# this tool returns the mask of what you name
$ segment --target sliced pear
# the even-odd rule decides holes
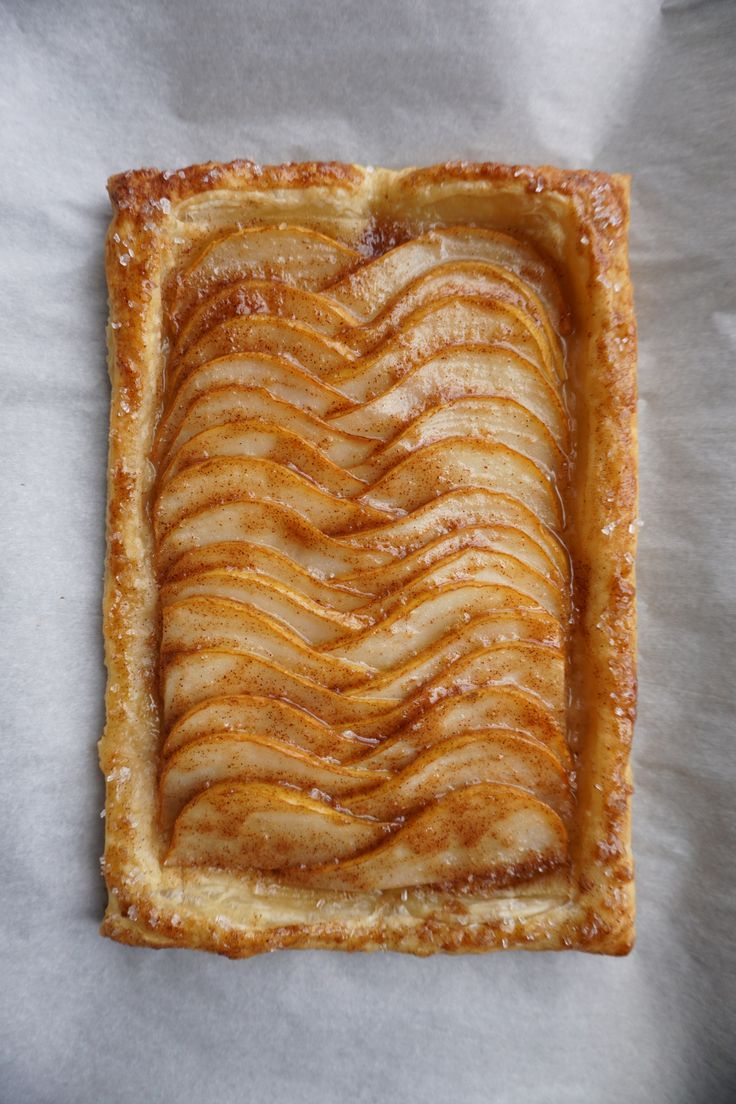
[[[427,684],[408,701],[402,701],[381,715],[367,719],[360,717],[353,720],[350,729],[359,739],[380,740],[379,749],[364,756],[369,767],[379,763],[378,750],[384,745],[390,755],[409,754],[461,733],[490,728],[511,728],[546,746],[565,766],[570,763],[570,755],[563,730],[550,709],[536,695],[510,684],[489,684],[478,689],[443,696],[443,679],[441,675],[434,682]]]
[[[311,713],[328,724],[354,728],[355,720],[377,717],[386,712],[387,703],[383,701],[364,700],[359,698],[346,699],[344,695],[256,655],[224,649],[204,649],[189,653],[175,653],[164,663],[163,680],[164,714],[168,726],[198,703],[214,695],[227,696],[247,693],[281,698]],[[388,706],[399,704],[391,701]]]
[[[305,704],[282,701],[272,695],[286,691],[277,683],[278,673],[266,666],[226,659],[227,653],[216,658],[218,670],[242,675],[240,693],[225,690],[213,697],[204,696],[178,714],[166,741],[163,754],[168,755],[191,740],[229,729],[286,740],[315,754],[365,766],[370,769],[383,769],[384,754],[388,766],[410,760],[421,750],[461,733],[494,728],[512,729],[548,748],[565,765],[571,761],[562,729],[547,706],[533,694],[507,684],[492,684],[466,694],[430,700],[442,686],[430,684],[408,701],[383,701],[383,708],[368,715],[348,699],[337,723],[320,721],[313,708],[326,700],[331,709],[334,696],[315,698],[308,680],[289,681],[287,685]],[[266,691],[264,695],[247,685],[250,673],[260,680]]]
[[[364,569],[353,577],[326,581],[311,574],[293,560],[279,552],[244,540],[225,542],[194,549],[182,556],[168,574],[168,579],[172,581],[206,571],[254,571],[288,585],[300,594],[331,608],[345,612],[376,606],[386,611],[402,600],[408,588],[417,586],[422,576],[431,584],[433,572],[462,574],[476,569],[473,558],[468,562],[457,559],[462,553],[508,557],[521,563],[523,570],[532,572],[537,586],[550,587],[549,598],[566,610],[569,603],[568,588],[552,563],[525,533],[508,526],[479,526],[455,530],[396,561],[379,568]],[[537,575],[545,581],[538,583]]]
[[[354,319],[345,309],[321,295],[274,280],[248,279],[227,286],[200,304],[191,314],[179,333],[172,359],[179,357],[202,336],[224,321],[235,317],[256,314],[264,314],[296,320],[329,337],[336,337],[345,327],[354,325]]]
[[[248,421],[237,421],[214,426],[198,434],[175,453],[161,476],[161,482],[166,483],[185,468],[215,457],[245,456],[269,460],[291,468],[309,479],[321,489],[335,496],[353,497],[365,489],[367,483],[335,464],[311,444],[306,442],[299,436],[273,424]]]
[[[537,417],[548,429],[553,439],[565,453],[569,447],[569,419],[557,391],[534,365],[509,348],[488,346],[454,346],[418,363],[392,385],[361,406],[345,411],[334,410],[328,416],[331,424],[345,432],[389,439],[406,427],[411,420],[457,399],[496,397],[511,399]]]
[[[452,692],[453,677],[451,672],[448,678],[441,674],[421,687],[411,698],[402,700],[395,704],[387,703],[387,711],[369,717],[356,713],[347,730],[359,739],[377,740],[394,754],[416,752],[443,740],[467,732],[490,728],[512,728],[545,746],[567,767],[570,763],[570,755],[563,729],[550,708],[535,694],[509,683],[490,683],[475,690],[461,689]],[[366,755],[366,764],[372,768],[374,757],[379,763],[377,750]]]
[[[271,502],[243,501],[208,507],[188,516],[168,532],[160,542],[157,557],[159,569],[164,573],[184,553],[210,545],[239,540],[249,540],[273,549],[300,563],[305,569],[324,578],[347,574],[386,563],[393,557],[390,551],[374,547],[360,548],[346,542],[329,537],[294,511]]]
[[[321,490],[302,476],[279,464],[268,460],[245,457],[221,457],[195,464],[185,469],[161,489],[154,503],[153,516],[157,534],[163,535],[175,525],[198,511],[218,504],[254,499],[288,507],[325,533],[343,532],[375,525],[388,518],[387,512],[369,505],[338,498]]]
[[[475,526],[509,526],[520,530],[538,544],[554,563],[565,578],[569,575],[569,564],[566,552],[559,539],[548,527],[544,526],[533,512],[516,498],[484,489],[470,489],[464,488],[443,494],[405,517],[393,520],[373,529],[365,529],[346,537],[346,541],[356,546],[382,549],[402,556],[419,548],[441,535],[462,527]]]
[[[480,526],[494,530],[515,529],[534,542],[564,580],[570,576],[566,553],[554,535],[517,501],[485,491],[460,491],[442,496],[409,516],[379,527],[352,534],[341,540],[327,536],[292,510],[272,502],[246,501],[210,507],[188,516],[165,535],[158,550],[158,565],[164,573],[184,553],[204,546],[239,540],[251,540],[276,550],[300,563],[305,569],[323,578],[339,577],[340,582],[358,588],[358,574],[387,564],[397,556],[407,556],[432,543],[437,534],[449,535],[456,531]],[[366,586],[372,585],[373,575],[366,575]]]
[[[249,734],[234,734],[223,732],[188,743],[166,761],[159,783],[159,815],[162,828],[168,834],[175,819],[185,804],[206,788],[224,782],[256,782],[279,783],[305,790],[317,790],[335,798],[342,798],[386,781],[390,777],[386,772],[370,771],[332,763],[282,741]]]
[[[459,345],[496,344],[513,348],[523,357],[539,367],[551,384],[556,385],[565,381],[565,369],[558,342],[549,338],[550,330],[514,304],[511,298],[504,294],[500,296],[476,295],[460,290],[456,293],[430,300],[406,315],[396,327],[389,329],[381,341],[364,348],[355,337],[345,344],[362,353],[374,379],[377,371],[382,377],[377,389],[382,392],[396,374],[394,366],[398,359],[398,375],[405,374],[406,355],[393,356],[398,342],[408,347],[414,340],[421,359],[425,359],[427,349],[436,352],[447,346]],[[351,380],[357,373],[358,362],[354,358],[335,370],[334,381]],[[377,394],[372,383],[370,394]],[[353,389],[348,385],[347,393],[352,395]]]
[[[451,437],[419,449],[409,455],[362,493],[358,501],[387,512],[397,508],[410,513],[442,494],[463,488],[488,490],[517,499],[551,528],[561,529],[563,521],[561,501],[554,485],[547,474],[528,458],[500,443],[456,437]]]
[[[292,882],[327,889],[357,891],[382,890],[426,884],[445,885],[480,878],[498,887],[514,886],[566,865],[568,858],[568,837],[561,818],[546,804],[523,789],[497,783],[484,783],[451,792],[415,814],[383,843],[354,848],[352,858],[347,858],[344,850],[325,859],[322,866],[288,871]],[[229,830],[252,831],[252,813],[239,819],[233,798],[220,825],[210,811],[192,825],[182,818],[181,828],[177,823],[177,838],[196,848],[197,831],[202,819],[213,832]],[[255,851],[249,849],[247,853],[252,860]]]
[[[375,620],[429,590],[435,590],[446,585],[463,581],[509,586],[528,597],[559,620],[566,620],[569,606],[568,595],[563,588],[515,557],[490,549],[468,548],[436,563],[425,572],[417,575],[401,589],[380,598],[356,611],[360,617]]]
[[[535,366],[554,388],[558,382],[556,372],[550,361],[544,337],[527,316],[509,305],[472,299],[456,298],[433,303],[412,314],[398,331],[368,357],[357,359],[345,359],[341,368],[334,367],[328,378],[333,385],[347,396],[363,403],[380,395],[420,364],[454,346],[498,346],[512,350],[524,360]]]
[[[164,656],[177,652],[191,652],[203,649],[223,649],[248,652],[285,667],[295,673],[329,687],[338,688],[354,685],[369,673],[363,665],[342,661],[318,652],[287,625],[241,602],[207,596],[188,598],[165,606],[162,612],[162,652]]]
[[[457,226],[438,228],[387,251],[371,262],[344,276],[326,291],[328,296],[363,320],[371,320],[411,282],[436,268],[449,262],[465,261],[490,263],[513,274],[533,289],[539,297],[555,329],[559,330],[566,312],[559,286],[552,270],[530,246],[518,239],[495,231],[473,227]]]
[[[298,791],[267,783],[222,782],[202,791],[185,806],[175,822],[171,846],[165,860],[166,865],[202,865],[244,869],[273,870],[334,861],[377,843],[390,830],[388,826],[350,816]]]
[[[395,330],[415,311],[431,302],[459,296],[498,300],[510,304],[531,318],[535,325],[543,332],[553,360],[558,363],[561,359],[559,339],[551,326],[544,306],[532,288],[506,269],[485,262],[457,261],[438,266],[423,274],[409,284],[369,323],[359,327],[345,323],[341,337],[355,349],[363,352],[372,348]]]
[[[247,387],[251,389],[258,388],[296,410],[302,410],[320,418],[343,410],[351,404],[336,390],[313,378],[285,360],[264,354],[252,354],[248,356],[225,357],[194,370],[177,390],[169,393],[164,413],[156,434],[153,451],[157,458],[164,457],[189,415],[196,400],[218,389]],[[177,446],[185,442],[181,439],[177,439]]]
[[[163,607],[162,654],[209,649],[222,649],[252,653],[332,689],[344,689],[346,698],[383,698],[393,702],[418,688],[441,672],[438,685],[434,683],[428,690],[429,699],[492,681],[512,682],[536,693],[556,710],[562,707],[565,675],[558,648],[536,639],[540,635],[548,640],[559,636],[550,625],[533,617],[481,617],[467,625],[431,639],[429,644],[417,650],[400,640],[391,658],[382,655],[380,665],[361,660],[369,649],[356,649],[351,659],[315,650],[314,643],[293,630],[290,622],[280,621],[242,602],[208,595],[181,599]],[[377,669],[387,673],[374,682],[373,675]],[[434,634],[436,628],[430,624],[427,636]]]
[[[435,747],[450,745],[453,741],[466,739],[481,743],[487,739],[494,745],[496,740],[523,740],[536,749],[544,746],[527,734],[503,725],[496,725],[477,730],[466,730],[459,736],[439,736],[435,742],[423,742],[423,730],[420,724],[407,733],[399,733],[365,749],[358,759],[353,758],[355,764],[366,770],[385,770],[393,777],[420,757]],[[553,757],[553,761],[559,766],[557,759]],[[350,756],[346,755],[344,760],[348,761]]]
[[[379,820],[392,820],[462,787],[487,782],[514,785],[532,793],[551,808],[564,820],[570,817],[571,791],[566,773],[556,758],[546,749],[526,738],[507,732],[486,730],[451,738],[421,752],[418,757],[385,781],[372,781],[371,787],[345,789],[339,796],[350,794],[340,805],[355,815],[372,817]],[[338,797],[337,792],[324,785],[326,791]]]
[[[353,631],[358,631],[384,619],[391,613],[420,601],[446,587],[466,583],[506,586],[523,595],[524,604],[518,608],[542,607],[560,621],[567,616],[566,594],[560,588],[513,558],[491,551],[470,549],[455,555],[416,577],[397,592],[368,603],[355,602],[357,597],[320,583],[320,601],[306,595],[298,585],[317,582],[301,571],[283,571],[289,582],[269,577],[260,572],[232,566],[199,571],[165,583],[160,590],[163,606],[196,595],[206,595],[248,603],[260,610],[283,621],[302,637],[315,645],[328,644]],[[352,600],[335,609],[334,599],[342,596]],[[491,597],[491,607],[499,600]]]
[[[509,587],[474,583],[451,583],[433,590],[422,592],[404,606],[400,605],[383,620],[323,647],[323,652],[382,670],[394,667],[421,652],[464,622],[496,610],[521,610],[539,608],[532,599]]]
[[[359,735],[374,736],[400,736],[405,739],[421,741],[427,746],[460,733],[502,725],[517,729],[543,744],[566,766],[570,763],[570,754],[563,731],[552,710],[535,694],[512,682],[491,683],[481,687],[443,696],[440,687],[425,686],[413,700],[414,704],[402,702],[400,710],[393,706],[391,712],[382,716],[378,732],[372,719],[354,721],[350,728]],[[418,715],[415,707],[421,703],[428,707]]]
[[[505,641],[520,640],[561,647],[564,634],[559,623],[548,614],[540,610],[498,610],[474,617],[469,622],[463,622],[416,655],[402,662],[401,656],[396,665],[370,677],[363,692],[364,696],[394,699],[405,698],[416,693],[420,687],[425,687],[427,701],[431,696],[447,694],[446,677],[453,675],[455,661],[466,655]],[[416,704],[412,696],[411,709],[417,712],[422,703]]]
[[[265,579],[285,584],[302,597],[332,610],[348,613],[365,604],[368,598],[365,594],[336,582],[328,583],[306,571],[293,560],[279,552],[247,541],[232,541],[193,550],[180,558],[168,576],[169,582],[191,580],[202,572],[255,572]],[[166,586],[161,589],[165,600],[168,590]]]
[[[375,741],[370,741],[327,725],[303,709],[274,697],[245,694],[209,698],[196,705],[186,713],[171,727],[163,749],[163,755],[168,756],[192,741],[226,732],[246,734],[286,742],[322,758],[328,757],[337,761],[358,759],[375,745]]]
[[[558,586],[564,585],[563,576],[557,565],[528,534],[510,525],[495,524],[491,525],[472,525],[453,529],[417,548],[409,551],[400,559],[377,568],[363,569],[357,574],[340,580],[340,585],[362,591],[367,595],[388,598],[408,585],[434,565],[439,569],[440,564],[465,550],[490,550],[514,557]]]
[[[167,828],[176,820],[168,862],[283,871],[298,884],[339,889],[457,882],[475,876],[503,888],[539,884],[542,871],[565,871],[567,843],[553,810],[569,815],[568,750],[564,735],[565,675],[562,649],[570,567],[565,550],[553,531],[564,523],[553,479],[564,474],[570,422],[560,397],[561,359],[554,327],[565,324],[552,270],[501,235],[461,227],[423,238],[418,249],[370,263],[350,283],[335,281],[317,255],[339,244],[289,227],[299,257],[312,255],[314,280],[295,288],[273,283],[283,237],[229,235],[231,268],[212,266],[213,244],[189,265],[174,296],[179,341],[155,451],[160,487],[153,508],[163,585],[162,691],[169,761],[162,776],[162,818]],[[263,269],[242,264],[245,255],[265,257]],[[505,250],[517,275],[498,270]]]
[[[215,570],[197,574],[176,582],[166,584],[160,589],[163,609],[174,603],[193,600],[196,596],[206,596],[220,601],[246,605],[280,621],[303,640],[315,646],[330,643],[353,631],[358,631],[366,626],[367,618],[334,610],[301,595],[287,584],[268,579],[253,572]],[[228,632],[242,633],[250,630],[236,628],[234,624],[229,627]],[[229,605],[230,616],[235,618],[238,611]],[[176,645],[186,651],[186,646]]]
[[[370,482],[391,468],[414,451],[448,438],[464,437],[468,439],[489,440],[503,444],[526,456],[549,474],[560,474],[566,458],[545,425],[534,415],[511,399],[494,396],[455,400],[427,411],[416,419],[394,439],[376,449],[363,464],[352,465],[352,475]]]
[[[535,695],[551,710],[558,721],[564,720],[565,680],[564,657],[561,649],[527,640],[507,640],[494,642],[468,655],[461,656],[430,681],[423,684],[414,696],[401,704],[401,715],[405,721],[427,710],[437,702],[449,696],[467,693],[488,685],[510,685]],[[359,682],[352,690],[345,691],[346,699],[359,696],[363,701],[370,697],[370,688]],[[386,725],[393,725],[394,717],[386,715],[383,720]]]
[[[249,317],[226,320],[202,336],[171,368],[171,387],[176,387],[197,367],[220,358],[257,353],[282,357],[294,363],[307,374],[315,378],[327,377],[331,374],[340,375],[345,366],[354,362],[354,354],[342,343],[324,336],[301,323],[268,315],[253,315]]]
[[[182,415],[178,404],[170,411],[160,439],[161,445],[160,456],[172,456],[196,436],[212,427],[229,423],[246,421],[251,425],[277,425],[318,449],[334,463],[345,469],[356,467],[374,451],[378,440],[343,432],[316,416],[272,395],[263,388],[232,385],[214,387],[201,394],[191,402]]]
[[[458,659],[425,689],[427,701],[432,704],[441,696],[464,692],[492,684],[508,684],[525,690],[540,698],[550,709],[561,723],[564,718],[565,688],[565,670],[564,653],[560,648],[525,640],[512,640],[498,642]]]
[[[357,266],[361,259],[359,254],[333,239],[306,228],[287,226],[262,226],[236,231],[207,244],[201,252],[188,264],[177,278],[174,295],[170,307],[171,320],[180,325],[196,303],[210,296],[225,285],[247,277],[278,281],[312,290],[319,290],[340,279]]]

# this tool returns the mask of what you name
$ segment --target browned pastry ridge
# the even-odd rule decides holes
[[[398,172],[339,164],[265,166],[236,162],[120,174],[108,183],[114,214],[107,242],[111,408],[105,627],[108,717],[99,757],[107,780],[104,873],[110,896],[101,932],[124,943],[212,950],[235,958],[280,948],[390,949],[410,952],[571,949],[623,955],[633,946],[634,895],[630,832],[630,748],[635,712],[636,334],[627,258],[628,177],[464,162]]]

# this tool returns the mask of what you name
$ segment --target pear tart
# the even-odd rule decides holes
[[[110,896],[102,931],[124,943],[201,948],[239,957],[283,947],[384,948],[418,953],[524,947],[625,953],[634,942],[628,758],[634,716],[635,330],[627,264],[628,180],[596,173],[460,164],[397,172],[337,164],[261,166],[240,162],[161,173],[143,169],[110,180],[114,217],[107,244],[112,394],[105,619],[108,720],[99,751],[108,789],[104,870]]]

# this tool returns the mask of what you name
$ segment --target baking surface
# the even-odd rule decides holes
[[[5,517],[0,600],[0,688],[6,708],[0,770],[3,904],[0,958],[0,1102],[281,1101],[645,1102],[727,1102],[736,1096],[734,902],[734,616],[736,612],[734,219],[731,175],[736,155],[736,4],[528,3],[222,4],[6,3],[0,9],[3,85],[0,274],[5,305],[0,446]],[[110,173],[144,164],[170,166],[235,155],[268,161],[321,157],[398,165],[461,157],[628,171],[634,175],[631,255],[640,333],[640,716],[634,744],[634,832],[639,904],[637,948],[627,960],[517,953],[449,959],[292,952],[237,963],[187,952],[154,952],[116,946],[96,935],[105,897],[97,863],[102,847],[102,791],[95,746],[102,725],[101,588],[108,387],[105,369],[103,235],[110,215],[103,184]]]

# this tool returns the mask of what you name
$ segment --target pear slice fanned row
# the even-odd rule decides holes
[[[431,801],[400,825],[358,817],[300,792],[276,784],[223,782],[203,790],[185,806],[176,821],[167,863],[193,865],[224,865],[246,869],[278,870],[299,884],[331,889],[380,890],[418,884],[445,884],[479,877],[503,887],[563,867],[567,857],[567,832],[555,810],[524,788],[498,783],[483,783],[460,788]]]
[[[461,226],[435,228],[374,257],[306,226],[282,224],[222,232],[190,255],[164,286],[169,344],[165,396],[151,453],[157,475],[150,505],[161,597],[161,692],[164,722],[158,811],[170,866],[210,866],[274,874],[282,881],[320,891],[385,891],[414,886],[482,886],[486,894],[567,893],[574,778],[566,736],[566,649],[570,610],[570,561],[562,539],[571,440],[565,397],[567,312],[554,272],[528,245],[495,230]]]

